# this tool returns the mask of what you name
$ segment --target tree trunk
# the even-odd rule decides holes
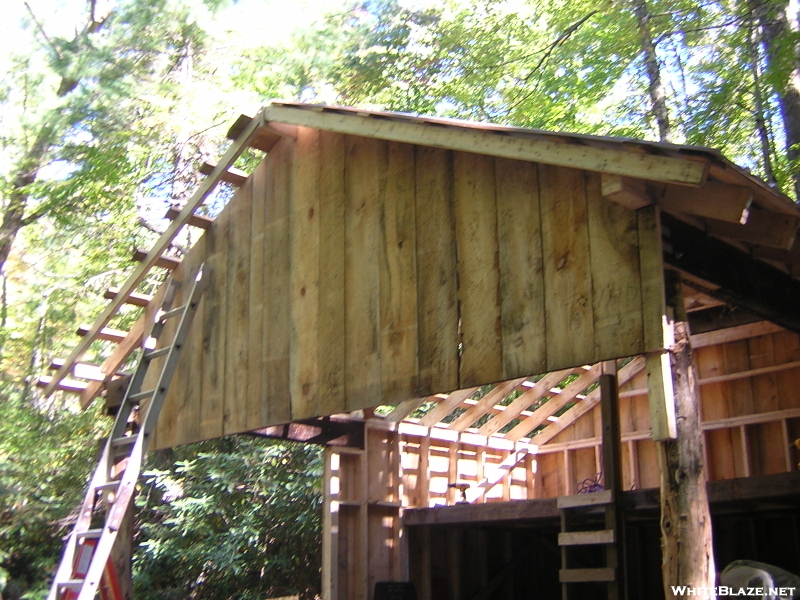
[[[662,80],[655,46],[650,29],[650,14],[645,0],[633,0],[633,10],[638,23],[641,45],[649,87],[649,94],[651,102],[651,111],[656,120],[659,133],[659,140],[663,142],[671,142],[672,134],[664,87]]]
[[[790,165],[796,199],[800,199],[800,45],[794,45],[790,70],[779,84],[776,90],[782,119],[786,136],[786,150]],[[785,0],[774,2],[767,0],[750,0],[749,4],[752,15],[762,30],[761,38],[767,59],[768,68],[775,69],[782,62],[781,51],[794,34],[787,12],[788,4]]]
[[[756,127],[759,134],[763,167],[766,180],[773,188],[777,185],[772,164],[772,145],[767,124],[764,98],[761,80],[761,58],[759,50],[760,43],[757,28],[750,22],[747,40],[750,57],[750,66],[753,79],[754,115]]]
[[[676,405],[677,439],[658,442],[658,455],[661,484],[662,573],[666,598],[673,598],[681,595],[673,593],[673,586],[685,586],[705,589],[708,593],[697,593],[699,597],[712,598],[715,578],[711,523],[704,472],[703,438],[700,428],[697,376],[693,364],[688,327],[685,322],[676,322],[675,327],[676,342],[671,351],[674,392]]]

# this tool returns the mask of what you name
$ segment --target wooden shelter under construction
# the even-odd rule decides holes
[[[152,435],[150,449],[248,432],[326,444],[323,595],[326,600],[373,600],[378,582],[412,582],[419,600],[542,598],[660,598],[671,585],[693,585],[735,559],[758,560],[800,573],[800,454],[793,443],[800,435],[800,211],[792,202],[711,149],[469,123],[391,113],[273,102],[253,117],[241,117],[229,132],[234,144],[217,165],[205,165],[206,179],[153,249],[140,256],[141,262],[73,352],[42,385],[79,393],[83,405],[120,382],[120,371],[146,333],[158,301],[136,291],[151,268],[169,269],[176,281],[192,281],[203,263],[208,281]],[[236,189],[227,205],[213,220],[195,212],[220,181]],[[180,262],[164,254],[182,226],[205,230]],[[143,315],[129,332],[114,332],[112,320],[124,303],[143,305]],[[114,339],[115,346],[102,366],[79,362],[95,339]],[[265,155],[250,175],[233,169],[234,160],[249,146]]]

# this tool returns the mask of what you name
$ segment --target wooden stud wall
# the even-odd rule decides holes
[[[204,257],[213,272],[202,315],[193,328],[186,359],[179,368],[184,387],[172,386],[166,403],[181,406],[180,419],[198,423],[189,427],[162,419],[156,447],[173,445],[307,417],[344,412],[648,351],[646,323],[660,318],[662,306],[646,306],[641,283],[653,279],[639,253],[642,230],[637,214],[603,198],[598,176],[571,169],[298,128],[296,140],[281,138],[177,270],[181,272]]]

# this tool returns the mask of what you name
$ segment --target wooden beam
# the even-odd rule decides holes
[[[698,334],[725,329],[741,325],[745,325],[760,322],[762,319],[758,316],[744,309],[740,309],[723,305],[700,310],[692,311],[688,313],[689,322],[693,337]]]
[[[152,295],[148,295],[131,292],[128,296],[123,299],[123,303],[141,307],[146,307],[152,299]],[[104,294],[104,298],[111,300],[115,299],[119,292],[119,288],[108,288]]]
[[[695,334],[691,336],[691,343],[693,348],[699,348],[731,342],[743,340],[763,335],[774,333],[786,330],[782,327],[766,321],[760,321],[754,323],[746,324],[724,329]]]
[[[194,214],[187,220],[187,224],[201,229],[206,230],[210,228],[214,220],[213,218],[203,215]],[[178,217],[179,213],[178,209],[174,208],[170,208],[165,215],[165,218],[172,220],[176,219]]]
[[[712,235],[766,247],[788,250],[793,246],[800,221],[796,216],[773,213],[761,210],[751,210],[745,224],[737,224],[710,218],[706,219],[708,233]]]
[[[296,129],[280,123],[267,123],[264,121],[248,143],[250,147],[266,152],[271,151],[274,146],[281,137],[287,137],[296,138]],[[227,137],[232,140],[239,138],[244,130],[251,124],[253,118],[247,115],[241,114],[227,132]]]
[[[652,199],[649,194],[646,188],[646,183],[644,180],[603,173],[601,176],[601,188],[603,197],[622,205],[631,210],[636,210],[652,203]]]
[[[529,416],[533,413],[525,415],[526,409],[541,399],[544,395],[551,393],[551,389],[575,371],[573,368],[547,374],[538,381],[529,389],[508,405],[498,414],[484,424],[478,431],[479,435],[489,436],[497,432],[516,418],[521,415]]]
[[[134,270],[120,289],[118,297],[111,301],[96,319],[90,330],[80,343],[75,347],[62,368],[58,371],[44,391],[44,395],[48,396],[71,368],[72,364],[79,359],[89,347],[99,332],[110,320],[124,300],[143,279],[197,208],[217,186],[224,172],[228,170],[246,148],[251,138],[263,123],[263,112],[260,112],[244,129],[222,157],[214,171],[203,181],[181,211],[180,216],[170,224],[141,263]]]
[[[78,362],[73,364],[72,375],[80,379],[86,379],[96,381],[104,381],[106,377],[102,372],[100,366],[87,363]],[[57,370],[63,366],[65,360],[56,358],[51,361],[50,369]]]
[[[474,503],[484,498],[486,494],[495,486],[506,478],[511,472],[528,454],[528,449],[523,447],[519,450],[512,453],[493,469],[493,473],[489,476],[482,479],[475,487],[469,488],[466,492],[467,502]]]
[[[231,184],[238,187],[244,184],[248,176],[246,172],[234,168],[230,168],[223,173],[220,179],[220,181]],[[204,175],[208,175],[214,171],[216,165],[209,162],[204,162],[199,169],[200,173]]]
[[[482,154],[621,175],[643,179],[700,186],[706,177],[708,162],[702,159],[672,157],[633,152],[624,149],[596,147],[570,143],[561,143],[545,136],[525,135],[519,133],[499,132],[454,124],[450,125],[416,122],[388,117],[360,116],[352,113],[317,110],[276,103],[264,108],[266,120],[360,136],[469,152],[478,151]]]
[[[541,406],[530,416],[513,428],[506,436],[510,440],[516,441],[527,435],[546,421],[551,416],[576,398],[579,394],[596,381],[602,371],[601,364],[596,364],[568,385],[563,391],[546,402]]]
[[[68,378],[64,378],[56,385],[55,389],[71,393],[80,393],[87,387],[87,383]],[[37,382],[37,387],[48,387],[52,382],[53,377],[43,376]]]
[[[160,256],[153,261],[153,266],[163,268],[169,270],[173,270],[177,268],[181,261],[177,259],[169,257]],[[132,260],[138,262],[142,262],[146,260],[148,255],[147,251],[141,249],[137,249],[133,251]]]
[[[664,262],[692,276],[709,283],[709,287],[720,286],[705,292],[732,305],[740,306],[768,320],[794,331],[800,332],[800,283],[788,275],[769,265],[754,259],[737,248],[706,235],[701,231],[682,222],[667,214],[662,214],[662,222],[665,232]]]
[[[365,439],[364,422],[330,417],[321,417],[313,419],[306,419],[284,424],[271,426],[249,432],[249,434],[268,438],[294,441],[327,446],[356,448],[363,449]]]
[[[721,221],[742,225],[748,222],[749,210],[754,196],[750,189],[743,187],[730,185],[712,181],[708,181],[702,188],[670,185],[662,186],[656,193],[656,199],[661,208],[670,212],[678,212],[696,216],[712,218]]]
[[[544,445],[579,418],[594,408],[600,400],[600,389],[598,386],[582,400],[559,417],[557,421],[550,424],[538,434],[531,438],[531,443],[540,446]],[[617,376],[617,382],[620,387],[624,385],[634,377],[645,369],[645,358],[640,356],[635,358],[629,363],[620,369]]]
[[[121,342],[128,335],[127,331],[110,328],[103,328],[96,334],[95,339],[117,343]],[[85,324],[80,326],[76,331],[77,336],[85,337],[91,329],[91,326]],[[67,360],[65,358],[64,361],[60,368],[62,368],[67,364]],[[70,364],[70,369],[73,367]]]
[[[522,384],[526,378],[520,378],[503,382],[498,384],[474,405],[449,424],[449,428],[460,432],[465,430],[473,423],[489,412],[490,409],[510,394]]]
[[[440,421],[454,410],[466,399],[477,391],[477,387],[452,392],[446,399],[441,402],[423,417],[419,420],[418,424],[425,427],[431,427]]]

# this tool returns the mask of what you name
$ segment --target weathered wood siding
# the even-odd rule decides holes
[[[639,215],[602,198],[599,177],[583,171],[299,128],[297,140],[282,139],[245,183],[178,269],[177,276],[184,276],[205,259],[212,277],[170,393],[155,444],[163,447],[310,416],[339,412],[645,352],[645,328],[658,326],[661,308],[643,302],[642,281],[661,280],[660,260],[640,260],[640,235],[659,235],[639,226]]]

